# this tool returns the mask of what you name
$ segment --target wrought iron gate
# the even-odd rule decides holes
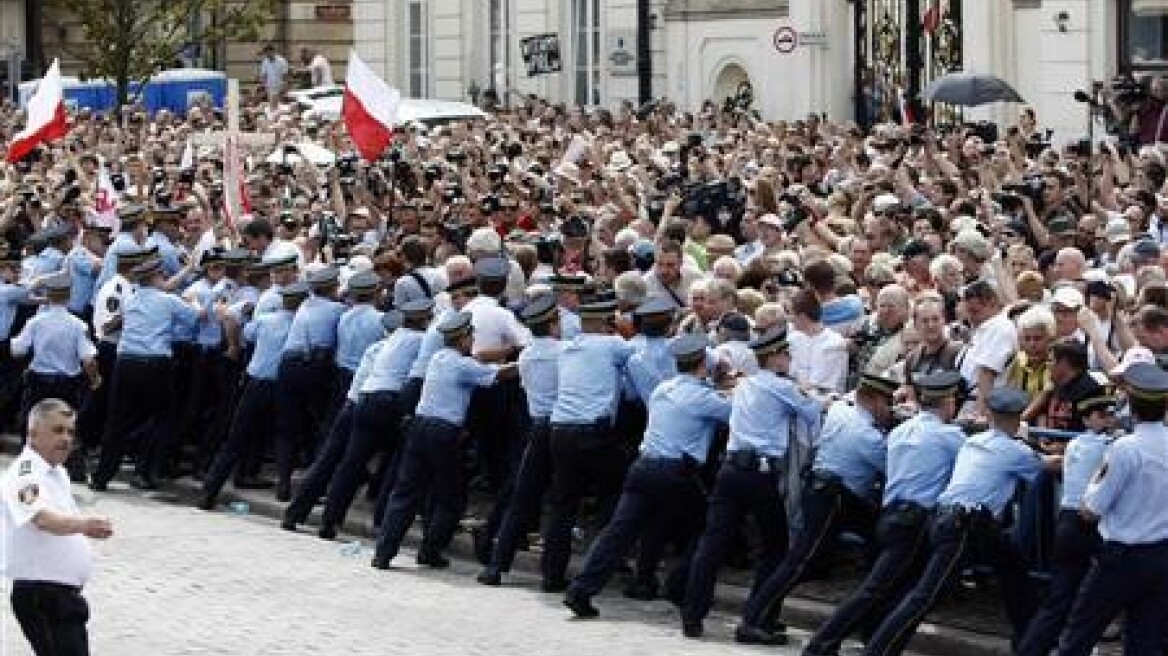
[[[948,121],[958,118],[955,108],[934,106],[931,117],[926,115],[919,97],[922,90],[934,78],[962,68],[961,0],[853,0],[854,12],[856,118],[864,126],[884,120],[901,118],[906,108],[916,120]]]

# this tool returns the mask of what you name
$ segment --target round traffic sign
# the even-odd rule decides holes
[[[776,50],[782,54],[790,54],[795,50],[798,44],[798,35],[794,28],[787,26],[782,26],[775,31],[773,37],[773,43]]]

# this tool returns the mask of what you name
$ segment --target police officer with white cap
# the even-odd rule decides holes
[[[702,634],[702,622],[709,612],[713,599],[717,574],[746,515],[752,515],[761,534],[762,546],[755,581],[761,585],[786,552],[788,533],[781,488],[784,484],[785,459],[796,416],[809,421],[817,420],[823,408],[818,401],[803,394],[789,377],[790,357],[786,329],[776,327],[752,341],[750,347],[760,365],[758,372],[740,381],[734,391],[727,453],[710,496],[704,531],[700,539],[691,565],[682,608],[683,633],[688,637]]]
[[[30,410],[28,420],[28,443],[1,478],[0,538],[4,547],[0,552],[0,568],[13,580],[11,599],[14,615],[35,653],[41,656],[84,656],[89,653],[86,627],[90,609],[80,593],[93,572],[93,555],[87,539],[108,539],[114,530],[107,519],[82,516],[73,498],[69,478],[63,465],[73,450],[75,415],[73,409],[60,399],[44,399]]]
[[[1134,364],[1125,371],[1129,405],[1135,423],[1131,433],[1119,438],[1110,446],[1101,468],[1087,489],[1081,508],[1085,518],[1097,520],[1104,544],[1082,584],[1058,647],[1058,656],[1088,656],[1108,625],[1120,614],[1124,615],[1124,654],[1159,656],[1164,650],[1165,627],[1168,622],[1168,431],[1163,423],[1168,402],[1168,373],[1153,364]]]
[[[778,617],[783,602],[842,521],[859,517],[866,519],[873,505],[876,480],[885,470],[886,443],[881,428],[890,422],[890,399],[899,386],[896,382],[870,374],[862,374],[854,401],[838,400],[830,406],[824,421],[815,458],[804,480],[800,502],[803,522],[783,560],[765,581],[753,589],[744,609],[742,621],[736,630],[735,640],[747,644],[786,644],[787,637]]]
[[[877,523],[877,534],[881,551],[859,588],[847,599],[838,605],[834,613],[814,634],[804,651],[804,656],[835,656],[844,638],[874,613],[878,612],[908,586],[923,566],[928,536],[928,521],[940,495],[949,481],[957,454],[965,439],[963,430],[952,423],[960,407],[959,394],[962,382],[959,371],[943,370],[913,378],[915,393],[921,409],[917,414],[891,431],[888,437],[887,472],[882,511]]]
[[[518,376],[515,365],[483,364],[471,356],[474,339],[471,315],[465,311],[447,317],[439,327],[445,346],[434,355],[427,369],[420,400],[408,430],[399,472],[382,521],[372,565],[379,569],[388,569],[428,490],[430,512],[417,558],[419,564],[437,568],[446,567],[450,562],[441,554],[452,539],[460,518],[463,504],[461,476],[460,445],[471,395],[476,388],[490,386],[497,381]]]
[[[335,356],[336,372],[332,402],[334,414],[343,402],[361,358],[368,346],[382,338],[384,333],[381,323],[382,314],[375,305],[381,282],[377,274],[370,271],[361,271],[350,276],[346,282],[347,293],[351,300],[351,305],[340,317],[337,329],[337,347]]]
[[[537,518],[551,480],[550,418],[558,387],[558,367],[561,348],[560,337],[560,314],[553,296],[543,295],[530,302],[521,313],[521,318],[532,334],[533,340],[520,354],[517,363],[527,402],[530,426],[526,447],[512,486],[506,499],[500,498],[493,514],[500,514],[499,527],[484,569],[476,580],[485,585],[499,585],[502,572],[509,571],[523,534]]]
[[[991,423],[991,429],[969,437],[959,450],[950,481],[938,498],[938,507],[930,523],[930,555],[921,575],[877,628],[863,652],[867,656],[888,656],[902,653],[916,628],[960,570],[957,566],[975,544],[984,549],[996,567],[1008,616],[1013,626],[1015,639],[1020,638],[1031,610],[1027,600],[1024,564],[1016,548],[1002,530],[1003,513],[1019,482],[1032,481],[1045,469],[1057,470],[1061,465],[1061,456],[1041,456],[1016,438],[1029,397],[1015,388],[995,388],[987,400]]]
[[[630,468],[615,513],[592,545],[581,571],[568,588],[564,603],[577,617],[590,618],[599,614],[590,602],[618,567],[641,533],[647,528],[680,527],[688,539],[694,539],[704,510],[704,497],[698,474],[709,453],[715,430],[730,420],[731,402],[705,381],[708,341],[704,335],[686,334],[671,341],[671,352],[677,360],[679,374],[656,387],[648,407],[648,424],[639,457]],[[679,591],[687,574],[683,559],[667,586],[672,591]]]

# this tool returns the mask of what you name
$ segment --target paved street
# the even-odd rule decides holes
[[[708,638],[700,642],[681,639],[673,609],[664,602],[640,603],[609,595],[597,600],[602,619],[584,622],[570,620],[557,595],[539,594],[534,577],[516,576],[511,588],[487,589],[473,582],[474,567],[459,562],[448,572],[416,571],[412,551],[398,558],[396,571],[376,572],[370,568],[368,543],[359,555],[346,555],[344,542],[330,543],[306,534],[293,535],[280,530],[270,519],[206,512],[141,498],[117,486],[85,510],[113,518],[116,537],[99,546],[97,573],[86,592],[92,608],[90,631],[93,653],[123,656],[218,654],[294,655],[477,654],[576,654],[595,649],[608,654],[790,654],[796,651],[741,647],[730,640],[733,618],[720,614],[707,623]],[[10,613],[5,590],[2,656],[30,654]],[[79,489],[81,501],[92,503],[93,494]]]

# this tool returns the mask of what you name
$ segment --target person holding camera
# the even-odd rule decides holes
[[[1130,113],[1129,131],[1136,136],[1139,145],[1152,145],[1168,141],[1168,79],[1161,77],[1153,77],[1148,85],[1148,93],[1144,101],[1137,104]]]
[[[28,444],[4,474],[0,487],[4,499],[0,513],[0,538],[5,546],[0,564],[13,581],[11,599],[13,613],[35,654],[39,656],[82,656],[89,653],[86,625],[90,609],[81,592],[93,571],[93,555],[88,539],[108,539],[114,532],[109,519],[82,515],[72,495],[69,476],[63,465],[72,453],[76,416],[75,411],[64,401],[50,397],[39,402],[30,410],[28,420]]]

